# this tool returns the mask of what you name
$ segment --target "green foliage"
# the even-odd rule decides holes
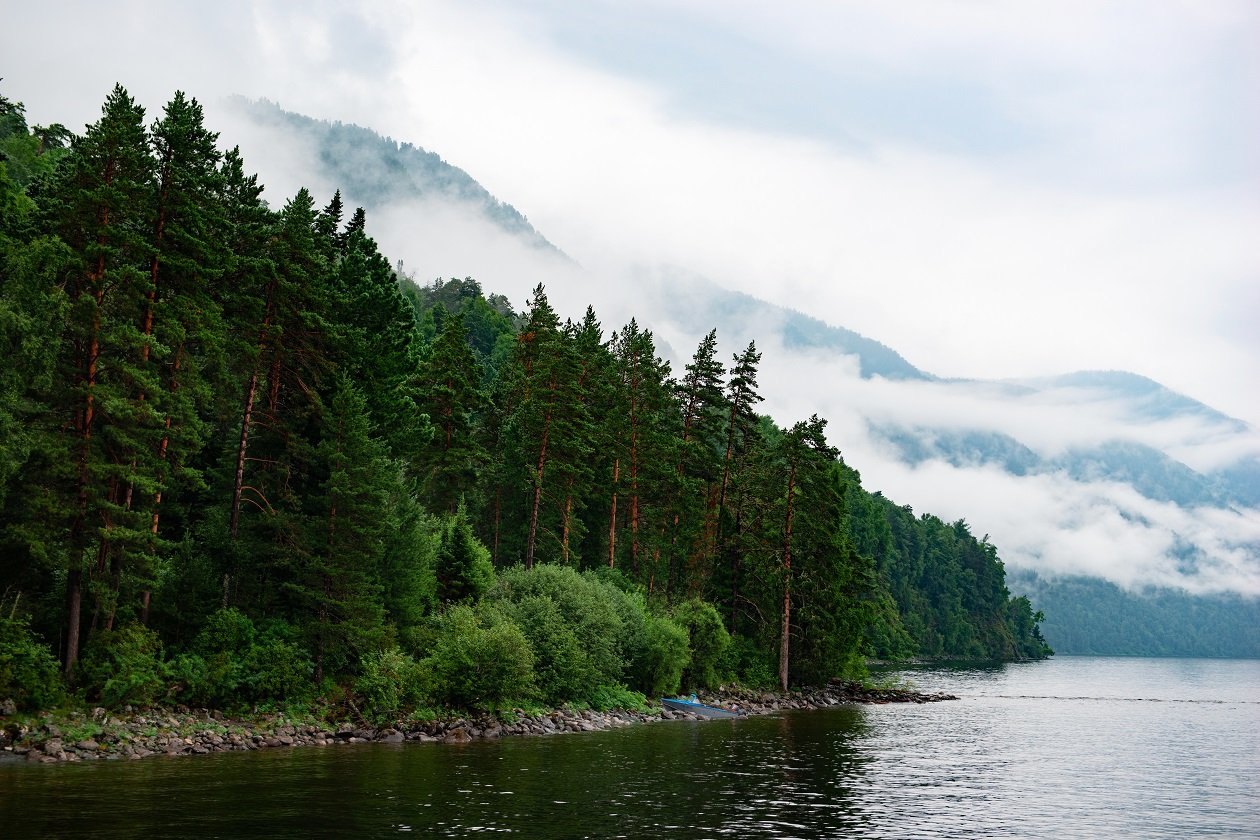
[[[617,709],[642,712],[647,712],[651,708],[647,698],[643,693],[618,685],[611,686],[603,685],[595,688],[590,694],[590,705],[592,709],[599,711],[607,711]]]
[[[99,632],[87,646],[76,674],[79,685],[86,691],[89,698],[99,700],[105,707],[116,708],[126,705],[148,706],[165,697],[166,671],[162,656],[162,644],[156,632],[149,628],[133,623],[115,629]]]
[[[622,680],[625,663],[624,653],[624,626],[618,607],[626,595],[615,587],[589,574],[582,574],[571,568],[542,563],[530,570],[518,566],[503,571],[488,596],[491,601],[519,604],[527,599],[547,599],[554,605],[554,623],[564,626],[573,638],[579,651],[576,670],[588,690],[599,684],[616,684]],[[550,609],[539,614],[553,615]]]
[[[594,667],[571,625],[566,621],[555,601],[545,595],[530,595],[502,605],[502,610],[522,632],[528,641],[534,657],[534,675],[540,699],[549,704],[558,705],[567,701],[587,698],[592,687],[598,684],[602,676]]]
[[[674,693],[678,691],[685,669],[692,660],[692,653],[689,649],[687,630],[669,617],[648,614],[644,629],[644,645],[633,663],[635,683],[646,694],[655,697]]]
[[[672,617],[686,632],[690,651],[690,660],[683,674],[683,687],[690,689],[716,689],[721,681],[721,665],[731,644],[731,638],[718,612],[712,604],[695,599],[690,599],[675,606],[671,613]]]
[[[455,605],[435,618],[436,630],[432,651],[420,664],[423,669],[427,695],[434,703],[461,708],[490,707],[511,699],[530,697],[536,690],[533,675],[533,655],[528,641],[520,629],[499,611],[483,607],[475,609],[466,605]]]
[[[360,674],[354,683],[354,692],[358,700],[360,710],[367,719],[377,724],[383,724],[401,719],[421,699],[422,679],[419,667],[415,661],[396,647],[392,647],[366,655],[360,663]]]
[[[442,531],[435,561],[435,572],[438,600],[445,604],[477,602],[494,582],[494,571],[490,561],[489,551],[476,539],[468,523],[465,509],[460,505],[455,514],[449,517]]]
[[[25,620],[18,618],[0,618],[0,699],[12,699],[20,709],[35,710],[58,703],[65,693],[57,661],[49,649],[34,636]]]
[[[308,652],[295,643],[278,638],[270,638],[250,648],[242,663],[247,675],[242,684],[242,697],[258,703],[265,700],[280,701],[299,701],[310,697],[313,689],[314,665]]]
[[[718,670],[722,674],[744,686],[752,688],[771,688],[777,685],[777,651],[741,635],[734,635],[719,663]]]

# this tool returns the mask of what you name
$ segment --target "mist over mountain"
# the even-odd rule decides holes
[[[764,352],[765,410],[782,422],[817,412],[832,419],[831,438],[870,486],[923,512],[967,520],[992,536],[1009,568],[1042,573],[1049,580],[1094,577],[1131,591],[1152,586],[1194,594],[1231,593],[1254,599],[1260,592],[1260,435],[1249,425],[1133,372],[1081,371],[1055,376],[995,381],[960,378],[912,361],[877,340],[838,326],[845,313],[813,310],[808,300],[789,310],[722,287],[720,278],[706,278],[677,265],[576,264],[518,211],[433,152],[381,137],[367,128],[304,118],[273,104],[236,100],[228,109],[247,156],[270,186],[308,185],[327,194],[339,188],[348,205],[366,206],[384,252],[404,262],[407,273],[421,282],[445,276],[472,276],[519,306],[533,285],[542,281],[562,314],[576,318],[589,302],[608,323],[635,318],[654,331],[660,348],[679,370],[700,337],[715,327],[727,355],[754,339]],[[985,324],[959,324],[959,341]],[[890,308],[914,303],[889,300]]]
[[[228,100],[229,109],[269,136],[268,144],[281,149],[303,148],[314,155],[312,171],[326,173],[326,179],[336,183],[349,202],[373,210],[401,202],[436,199],[469,208],[507,233],[541,249],[556,250],[514,207],[498,200],[467,173],[443,160],[439,155],[405,142],[399,142],[357,125],[319,120],[282,109],[277,103],[236,96]]]

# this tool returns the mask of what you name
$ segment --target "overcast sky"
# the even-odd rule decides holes
[[[214,102],[231,92],[274,100],[290,111],[361,124],[436,152],[527,215],[536,228],[596,276],[625,278],[628,265],[671,265],[863,333],[892,347],[921,369],[945,377],[1032,377],[1085,369],[1130,369],[1260,427],[1260,5],[1250,0],[1048,0],[1044,2],[639,0],[304,3],[228,0],[216,3],[110,2],[11,4],[0,22],[0,91],[27,104],[31,122],[90,123],[113,82],[121,82],[156,114],[177,87],[205,101],[217,129]],[[1098,443],[1112,426],[1066,399],[1052,414],[1032,413],[962,392],[861,381],[837,359],[808,368],[767,347],[763,384],[787,423],[821,408],[847,457],[890,496],[993,533],[1006,558],[1057,558],[1057,569],[1102,573],[1119,582],[1180,580],[1170,547],[1188,534],[1212,553],[1216,577],[1201,588],[1260,592],[1260,511],[1183,511],[1137,498],[1124,486],[1080,485],[1054,475],[1020,479],[985,469],[960,470],[935,461],[913,469],[882,455],[861,426],[874,416],[983,417],[1051,452],[1078,432]],[[1160,448],[1200,469],[1220,454],[1209,434],[1180,429]],[[496,267],[519,264],[509,244],[477,266],[449,265],[442,275],[476,274],[496,292]],[[380,215],[375,233],[394,257],[411,247],[402,211]],[[266,173],[277,150],[244,147],[246,161]],[[277,205],[295,185],[280,180],[267,195]],[[1227,444],[1255,450],[1254,432]],[[431,229],[442,229],[441,211],[430,207]],[[816,384],[836,382],[823,400]]]
[[[1260,6],[1249,0],[1027,2],[685,2],[517,1],[313,3],[257,2],[112,2],[11,4],[0,37],[5,94],[27,101],[32,121],[89,122],[115,80],[157,110],[177,86],[206,101],[231,92],[273,99],[290,110],[360,123],[438,152],[526,214],[541,231],[584,265],[615,258],[676,264],[779,303],[792,305],[881,340],[924,369],[944,376],[1011,377],[1090,369],[1131,369],[1260,426]]]

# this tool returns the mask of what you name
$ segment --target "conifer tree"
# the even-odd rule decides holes
[[[701,558],[707,559],[708,545],[698,551],[704,511],[716,508],[715,490],[721,469],[722,433],[727,405],[723,390],[724,366],[716,357],[716,330],[711,330],[702,340],[677,387],[677,397],[681,413],[680,452],[676,469],[682,492],[674,515],[667,589],[672,593],[682,565],[689,556],[694,560],[688,573],[692,586],[698,585],[705,575]]]
[[[475,488],[480,466],[486,462],[486,454],[474,431],[474,417],[481,410],[484,400],[479,388],[481,370],[467,342],[463,314],[453,314],[446,317],[441,331],[421,369],[421,381],[428,383],[422,407],[433,424],[435,433],[421,455],[422,497],[433,511],[455,513],[460,501]]]
[[[138,330],[148,279],[143,271],[150,221],[153,162],[149,155],[143,109],[118,85],[104,102],[101,119],[89,127],[40,196],[40,217],[45,229],[57,235],[75,255],[63,287],[69,309],[54,381],[49,391],[50,410],[64,418],[61,427],[43,440],[42,513],[66,542],[52,552],[67,571],[63,661],[68,671],[74,669],[82,635],[81,617],[85,578],[92,582],[98,617],[111,608],[108,556],[116,541],[128,542],[144,531],[123,504],[123,488],[142,481],[151,491],[158,425],[153,412],[134,408],[137,388],[151,385],[135,366],[144,343]]]
[[[393,472],[384,446],[372,436],[364,398],[345,377],[340,377],[321,423],[323,435],[316,452],[317,461],[327,474],[320,496],[320,516],[311,523],[320,533],[310,535],[311,550],[287,559],[293,565],[291,589],[296,596],[315,655],[317,684],[327,668],[337,673],[382,642],[384,633],[380,570],[387,530],[390,526],[389,503]]]

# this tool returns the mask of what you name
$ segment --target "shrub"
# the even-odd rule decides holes
[[[20,709],[34,710],[53,705],[60,701],[65,694],[57,660],[48,648],[35,637],[24,620],[13,618],[0,618],[0,699],[12,699]]]
[[[252,645],[256,636],[256,630],[254,624],[246,615],[235,608],[230,607],[218,610],[210,616],[205,626],[194,640],[193,649],[202,654],[228,653],[245,654]]]
[[[590,706],[597,711],[607,711],[613,709],[622,709],[645,712],[649,710],[647,698],[641,693],[619,685],[611,686],[606,685],[596,687],[591,693]]]
[[[430,696],[434,702],[465,708],[493,705],[509,699],[530,697],[536,690],[533,677],[533,655],[528,641],[520,629],[498,610],[455,605],[439,616],[435,642],[431,654],[421,663],[428,681]]]
[[[135,623],[125,625],[117,629],[98,632],[87,645],[77,671],[79,682],[87,690],[89,697],[96,697],[106,707],[117,707],[129,704],[143,706],[151,705],[165,694],[166,683],[161,641],[153,629]]]
[[[571,568],[548,564],[538,564],[530,572],[519,566],[503,571],[487,597],[494,602],[518,603],[528,598],[538,596],[549,598],[553,602],[590,664],[589,686],[621,683],[625,664],[622,648],[624,625],[619,609],[627,596],[614,586],[588,574],[581,574]]]
[[[644,643],[634,664],[636,683],[647,695],[656,697],[677,692],[684,669],[691,660],[686,630],[667,617],[648,614],[644,628]]]
[[[311,694],[314,666],[307,651],[298,644],[278,638],[272,638],[250,648],[242,663],[245,674],[241,684],[241,697],[257,702],[266,701],[281,701],[305,699]]]
[[[592,686],[598,683],[600,675],[572,629],[552,599],[542,595],[531,595],[512,603],[503,604],[500,608],[521,630],[528,641],[534,657],[533,671],[540,700],[553,706],[572,700],[587,699]]]
[[[719,687],[722,677],[721,664],[732,640],[713,604],[693,598],[676,606],[672,612],[673,619],[683,627],[688,637],[691,656],[690,662],[683,674],[683,684],[692,689]]]
[[[183,653],[166,663],[166,674],[168,681],[166,700],[175,699],[189,704],[210,706],[214,705],[215,683],[211,676],[211,669],[204,657],[194,653]]]
[[[361,659],[360,666],[361,673],[354,683],[354,691],[360,703],[360,711],[372,722],[380,724],[400,719],[406,711],[414,707],[418,698],[420,676],[417,663],[398,648],[394,647],[366,655]]]
[[[778,685],[777,663],[769,649],[762,650],[752,640],[736,634],[730,641],[715,670],[736,680],[744,686],[752,688],[772,688]]]

